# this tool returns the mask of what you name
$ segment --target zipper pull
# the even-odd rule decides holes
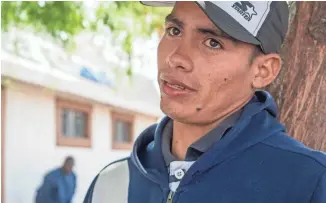
[[[173,193],[174,195],[173,191],[170,191],[168,195],[168,197],[166,203],[172,203]]]

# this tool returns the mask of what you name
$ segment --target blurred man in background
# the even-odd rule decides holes
[[[75,162],[73,157],[67,156],[62,166],[51,171],[45,175],[44,180],[40,188],[38,189],[35,203],[71,203],[73,195],[74,195],[76,186],[76,176],[73,171],[74,163]]]

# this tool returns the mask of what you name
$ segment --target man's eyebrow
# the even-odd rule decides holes
[[[224,32],[223,31],[210,28],[197,28],[197,31],[203,34],[208,34],[218,37],[222,37],[230,40],[235,43],[236,43],[237,40],[230,36]]]
[[[205,34],[209,34],[217,37],[221,37],[232,41],[234,45],[238,41],[221,30],[219,30],[212,28],[197,28],[197,31],[200,33]],[[183,22],[172,14],[168,14],[165,19],[165,23],[171,22],[172,23],[176,24],[178,27],[183,28],[184,28],[184,22]]]
[[[168,14],[170,15],[167,15],[165,19],[165,23],[166,23],[170,22],[175,24],[179,27],[182,28],[184,27],[184,23],[179,19],[172,14]]]

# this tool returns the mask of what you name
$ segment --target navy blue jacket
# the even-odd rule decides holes
[[[169,118],[164,118],[158,125],[154,125],[145,130],[138,138],[130,157],[113,163],[104,168],[93,181],[83,203],[127,203],[163,203],[167,202],[180,203],[326,203],[326,154],[310,149],[286,134],[285,128],[276,118],[276,106],[272,98],[267,92],[259,91],[256,95],[256,99],[246,105],[239,120],[230,131],[207,152],[202,155],[189,169],[181,181],[176,193],[169,196],[168,172],[163,159],[161,147],[161,137],[162,131]]]

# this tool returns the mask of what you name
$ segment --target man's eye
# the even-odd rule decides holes
[[[210,38],[211,39],[207,39],[204,43],[205,45],[211,48],[216,49],[221,48],[221,46],[219,42],[217,40]]]
[[[177,36],[181,34],[179,33],[181,33],[179,29],[174,27],[169,27],[171,28],[167,28],[167,31],[170,36]]]

